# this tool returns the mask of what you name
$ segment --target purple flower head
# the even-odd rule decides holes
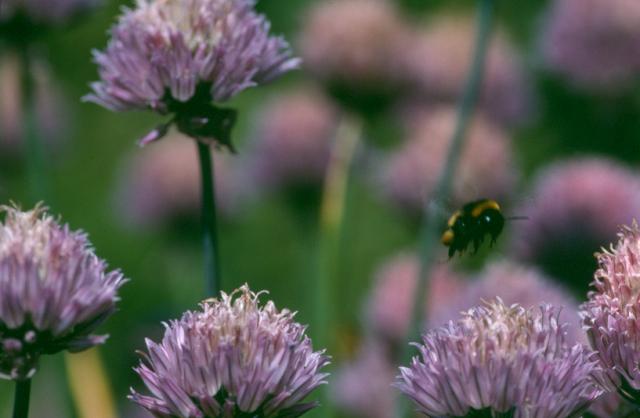
[[[85,233],[70,231],[68,226],[62,226],[41,207],[25,212],[12,207],[3,207],[6,217],[4,223],[0,223],[0,377],[8,379],[27,379],[35,373],[39,356],[43,354],[53,354],[64,350],[78,352],[104,342],[107,337],[90,334],[115,310],[118,289],[125,281],[119,271],[106,272],[106,263],[95,255]]]
[[[606,385],[611,390],[617,390],[623,396],[636,402],[640,401],[640,259],[640,231],[636,222],[630,227],[621,227],[617,244],[609,249],[596,254],[599,266],[592,284],[594,289],[588,294],[588,301],[583,304],[581,313],[591,343],[607,373]]]
[[[266,105],[259,122],[255,140],[251,153],[251,170],[256,182],[261,186],[268,188],[285,187],[289,185],[296,186],[317,185],[323,181],[330,155],[330,150],[337,126],[337,112],[329,101],[318,92],[308,89],[279,96]]]
[[[95,7],[103,1],[100,0],[0,0],[0,24],[13,18],[18,15],[23,15],[36,24],[56,25],[66,23],[72,18]]]
[[[216,108],[211,103],[225,102],[243,90],[274,79],[299,65],[299,60],[291,57],[289,46],[283,38],[269,36],[269,22],[254,10],[254,0],[137,0],[135,9],[124,9],[124,13],[111,31],[112,38],[104,52],[95,51],[95,60],[98,65],[101,80],[92,84],[93,93],[85,98],[114,111],[150,109],[163,113],[176,113],[175,122],[182,131],[199,138],[213,138],[227,146],[227,136],[236,114],[229,110]],[[145,140],[157,139],[167,130],[164,124]]]
[[[563,76],[572,83],[587,90],[606,91],[621,91],[635,81],[640,73],[640,3],[634,0],[612,0],[604,2],[599,0],[556,0],[552,3],[546,22],[541,31],[541,42],[542,56],[547,67]]]
[[[424,345],[418,345],[422,359],[414,357],[409,367],[401,367],[396,387],[415,402],[419,411],[429,416],[443,417],[463,417],[474,411],[487,411],[495,414],[511,412],[515,418],[575,417],[603,392],[591,375],[600,371],[593,353],[580,343],[570,347],[565,340],[565,325],[559,324],[557,313],[550,305],[543,305],[539,309],[526,309],[518,305],[507,306],[499,298],[482,306],[470,309],[456,322],[452,321],[446,326],[424,334]]]
[[[323,352],[313,352],[310,339],[305,335],[305,327],[294,321],[294,313],[287,310],[278,311],[272,301],[261,307],[258,299],[260,294],[252,293],[246,285],[228,295],[223,292],[220,299],[211,299],[202,303],[202,311],[185,313],[181,319],[168,323],[162,342],[146,341],[148,352],[136,371],[153,395],[146,396],[132,390],[131,399],[158,417],[195,418],[231,418],[243,415],[270,418],[295,418],[315,407],[316,403],[302,403],[303,399],[314,389],[325,382],[326,375],[319,370],[329,362]]]

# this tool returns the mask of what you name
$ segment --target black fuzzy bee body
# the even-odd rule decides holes
[[[487,235],[491,238],[490,245],[493,245],[503,229],[505,220],[499,205],[495,200],[487,199],[481,199],[465,204],[461,209],[456,211],[449,219],[447,223],[447,228],[442,235],[441,242],[450,249],[448,253],[450,259],[457,251],[461,254],[467,249],[470,244],[473,244],[473,253],[476,253]]]

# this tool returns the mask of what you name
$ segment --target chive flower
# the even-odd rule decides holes
[[[414,401],[419,411],[427,416],[440,417],[491,416],[512,416],[516,418],[535,417],[548,417],[567,418],[576,416],[587,408],[603,391],[592,375],[600,370],[592,352],[580,343],[569,347],[565,338],[565,326],[559,323],[556,311],[549,305],[543,305],[539,309],[526,309],[516,304],[507,307],[499,298],[482,306],[467,310],[458,321],[428,332],[424,335],[423,344],[416,344],[422,357],[413,357],[410,367],[401,367],[396,387]]]
[[[640,286],[640,229],[635,221],[631,226],[622,227],[618,235],[619,241],[614,245],[596,254],[599,267],[595,273],[595,279],[592,284],[593,289],[588,295],[588,300],[583,304],[581,312],[590,342],[598,357],[606,371],[605,384],[610,391],[618,391],[622,397],[640,405],[640,329],[640,304],[638,297]]]
[[[546,68],[560,76],[575,87],[587,91],[606,94],[623,92],[634,85],[640,71],[640,3],[634,0],[612,0],[605,2],[597,0],[555,0],[550,3],[540,33],[540,47],[541,57]]]
[[[94,330],[114,312],[117,299],[117,290],[125,281],[120,271],[107,272],[107,264],[95,255],[86,235],[80,231],[71,231],[67,225],[61,225],[40,206],[25,212],[13,207],[4,207],[5,220],[0,225],[0,378],[17,380],[30,379],[36,371],[39,357],[44,354],[54,354],[61,351],[78,352],[103,343],[108,336],[93,334]]]
[[[173,113],[175,118],[155,129],[142,139],[142,144],[158,139],[166,133],[170,125],[175,122],[181,131],[200,139],[214,139],[224,145],[229,145],[229,131],[235,120],[235,112],[213,106],[212,102],[223,103],[245,89],[270,81],[299,65],[299,60],[291,57],[290,45],[282,38],[269,35],[270,26],[265,17],[256,13],[253,0],[137,0],[134,8],[125,8],[117,23],[111,30],[111,38],[105,51],[94,51],[94,58],[99,68],[100,80],[91,84],[93,92],[84,98],[114,111],[122,111],[151,109],[162,114]]]
[[[305,335],[305,327],[294,321],[294,314],[286,309],[279,311],[271,301],[262,306],[258,305],[260,293],[253,293],[246,285],[229,294],[221,293],[220,299],[208,299],[201,304],[202,311],[187,311],[181,319],[168,322],[162,342],[146,341],[147,350],[140,365],[135,369],[152,395],[143,395],[132,389],[131,399],[158,417],[195,418],[230,418],[242,416],[273,418],[296,418],[318,405],[314,402],[302,402],[306,396],[325,381],[327,374],[320,371],[329,361],[322,351],[313,352],[310,339]]]

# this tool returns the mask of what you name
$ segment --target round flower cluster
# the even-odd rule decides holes
[[[127,9],[111,32],[112,38],[105,52],[95,52],[95,59],[100,68],[101,81],[92,84],[94,92],[87,98],[110,109],[119,111],[151,108],[166,112],[171,99],[181,102],[187,102],[194,96],[199,83],[208,83],[208,91],[212,100],[219,102],[227,100],[242,90],[272,79],[297,65],[299,60],[290,58],[289,46],[282,38],[268,36],[269,25],[264,17],[255,13],[253,0],[138,0],[136,9]],[[170,98],[165,97],[168,89]]]
[[[406,26],[390,2],[382,0],[331,0],[320,3],[310,11],[300,43],[305,66],[322,80],[329,83],[339,83],[352,84],[372,88],[377,86],[398,83],[401,72],[401,63],[397,58],[405,43],[408,32]]]
[[[419,261],[415,255],[401,254],[392,258],[381,266],[375,274],[373,291],[367,309],[367,316],[373,329],[377,335],[392,343],[404,341],[408,333],[415,287],[419,273]],[[425,314],[429,324],[438,326],[451,319],[449,306],[452,300],[465,291],[464,281],[460,275],[444,264],[432,269],[429,279],[429,287],[426,293]]]
[[[246,285],[228,295],[223,292],[220,299],[213,299],[203,302],[201,311],[185,313],[181,319],[169,322],[161,343],[146,340],[148,353],[136,371],[153,395],[147,396],[132,390],[131,399],[157,416],[188,418],[253,416],[268,417],[297,417],[316,406],[315,402],[307,403],[301,402],[311,391],[323,383],[326,375],[319,370],[328,363],[328,357],[321,352],[313,352],[309,338],[305,336],[305,328],[293,320],[294,314],[287,310],[278,311],[272,301],[260,308],[258,297]]]
[[[554,163],[544,169],[534,178],[530,201],[513,212],[528,217],[527,222],[513,222],[514,249],[517,256],[541,267],[547,274],[567,282],[582,294],[586,289],[595,266],[592,255],[599,248],[614,238],[619,225],[630,223],[633,218],[640,218],[640,175],[616,162],[597,157],[586,157]]]
[[[640,73],[640,3],[634,0],[612,0],[605,2],[597,0],[556,0],[552,3],[542,35],[541,45],[543,57],[547,66],[580,87],[593,90],[621,90],[637,80]]]
[[[599,370],[592,352],[580,344],[569,346],[565,340],[565,326],[558,323],[557,314],[550,305],[544,305],[538,310],[524,308],[519,305],[507,306],[498,299],[483,306],[470,309],[458,321],[424,334],[424,345],[418,345],[422,359],[414,357],[409,367],[402,367],[396,386],[414,401],[422,413],[433,416],[463,417],[475,411],[484,411],[489,414],[512,413],[515,418],[536,417],[569,417],[583,410],[603,392],[591,376]]]
[[[592,284],[594,289],[589,294],[588,301],[582,305],[582,314],[590,342],[607,372],[606,384],[611,391],[617,391],[623,396],[637,404],[640,400],[640,328],[640,304],[637,297],[640,292],[640,230],[635,222],[631,226],[621,228],[618,242],[609,249],[596,254],[599,266]]]
[[[298,66],[299,60],[291,57],[289,46],[283,38],[269,36],[269,24],[263,16],[255,13],[253,0],[137,0],[136,8],[126,10],[110,33],[112,37],[105,52],[95,51],[95,60],[98,65],[101,80],[92,84],[93,93],[85,98],[114,111],[150,109],[163,113],[176,113],[175,119],[158,127],[142,140],[143,144],[164,136],[170,124],[175,122],[180,130],[198,138],[213,138],[223,145],[230,145],[229,132],[235,121],[235,111],[213,107],[212,102],[224,102],[245,89],[267,82]]]
[[[30,378],[36,371],[38,359],[42,354],[52,354],[65,350],[73,352],[81,351],[104,342],[107,337],[91,334],[114,311],[118,289],[125,281],[119,271],[106,272],[106,263],[95,255],[84,233],[70,231],[68,226],[60,226],[41,206],[26,212],[11,207],[2,207],[7,219],[0,226],[0,377],[18,380]]]
[[[309,89],[297,91],[279,96],[267,103],[259,121],[256,138],[250,151],[249,163],[256,183],[269,188],[276,188],[291,185],[295,186],[320,184],[323,180],[330,157],[330,151],[337,127],[337,112],[329,101],[318,92]]]

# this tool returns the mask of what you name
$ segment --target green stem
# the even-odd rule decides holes
[[[16,381],[16,385],[14,399],[14,403],[13,418],[27,418],[28,416],[30,396],[31,382],[31,378],[26,380],[20,380]]]
[[[493,7],[493,0],[481,0],[477,17],[476,39],[472,64],[458,109],[456,125],[448,152],[447,159],[432,198],[437,202],[446,201],[450,194],[453,178],[464,143],[467,125],[473,113],[484,74],[485,60],[490,38]],[[428,285],[429,272],[432,266],[438,243],[439,222],[435,205],[425,202],[420,237],[420,267],[419,278],[414,296],[414,300],[412,312],[411,328],[409,336],[411,341],[418,341],[423,330],[424,312],[424,307]],[[408,362],[411,352],[408,348],[405,352],[404,361]]]
[[[476,24],[475,42],[471,67],[458,108],[456,124],[444,167],[432,196],[435,202],[447,201],[451,191],[453,178],[464,144],[466,129],[475,107],[484,73],[485,61],[490,39],[494,0],[479,0]],[[424,313],[427,296],[429,274],[435,258],[438,241],[439,225],[437,208],[428,199],[424,206],[419,245],[420,269],[415,291],[409,333],[408,337],[409,341],[419,341],[423,330],[425,317]],[[412,355],[412,347],[407,344],[403,351],[402,364],[408,364]],[[409,409],[404,401],[400,406],[400,416],[409,416]]]
[[[221,289],[217,234],[217,223],[214,182],[213,162],[211,154],[210,146],[199,141],[196,141],[198,150],[201,174],[202,220],[205,273],[205,285],[207,296],[217,296]]]
[[[39,136],[37,115],[36,88],[33,72],[32,63],[29,47],[25,46],[20,51],[22,80],[21,80],[23,99],[23,134],[25,139],[28,158],[26,158],[27,170],[27,175],[30,191],[35,204],[40,201],[48,201],[48,187],[45,174],[45,160],[42,140]]]
[[[345,224],[345,212],[349,189],[349,176],[354,155],[361,137],[362,128],[361,121],[352,115],[344,115],[338,128],[325,179],[323,190],[320,214],[318,268],[315,293],[315,304],[314,339],[317,346],[326,348],[330,352],[334,352],[336,345],[336,308],[344,299],[339,276],[340,254],[340,245]],[[326,398],[326,390],[322,390],[324,417],[330,417],[335,415],[330,403]]]

